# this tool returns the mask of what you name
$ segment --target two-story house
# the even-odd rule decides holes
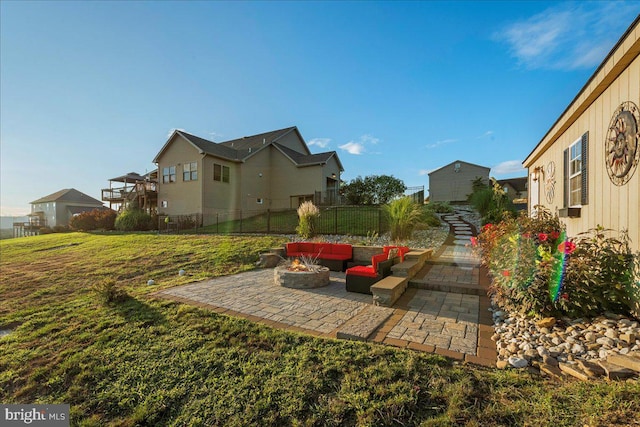
[[[336,151],[312,154],[296,126],[218,143],[204,139],[180,130],[175,130],[153,160],[158,166],[158,214],[163,215],[201,215],[203,225],[214,223],[216,214],[223,214],[227,216],[255,215],[270,209],[296,208],[307,199],[320,203],[329,202],[339,194],[340,173],[344,170]]]

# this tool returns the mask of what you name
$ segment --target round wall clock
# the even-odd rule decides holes
[[[612,117],[608,130],[605,142],[605,161],[608,174],[612,182],[616,185],[621,186],[627,183],[633,175],[638,164],[640,155],[640,113],[637,105],[630,101],[626,101],[617,108]]]

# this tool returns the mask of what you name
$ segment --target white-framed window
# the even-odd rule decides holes
[[[176,182],[176,167],[174,166],[170,166],[168,167],[163,167],[163,175],[162,182],[165,183],[169,183]]]
[[[230,168],[227,166],[222,165],[214,163],[214,178],[213,176],[214,181],[218,181],[226,183],[230,183]]]
[[[168,201],[166,200],[162,200],[161,203],[161,207],[164,208],[168,208]]]
[[[571,145],[568,152],[569,170],[569,207],[580,206],[582,203],[582,141],[583,140],[579,139]]]
[[[185,163],[183,166],[183,181],[193,181],[197,180],[197,162],[188,162],[190,163]]]
[[[264,202],[263,198],[257,198],[257,204],[263,204]]]

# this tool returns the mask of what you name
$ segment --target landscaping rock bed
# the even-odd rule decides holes
[[[501,368],[511,367],[524,368],[534,365],[547,365],[556,367],[560,364],[579,365],[583,362],[605,362],[610,356],[621,355],[632,355],[640,353],[640,321],[615,314],[609,314],[591,320],[581,319],[558,319],[550,318],[536,321],[517,314],[508,314],[496,308],[493,312],[495,333],[491,339],[496,342],[498,354],[497,366]]]

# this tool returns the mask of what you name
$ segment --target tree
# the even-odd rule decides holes
[[[343,193],[350,204],[357,205],[373,205],[386,204],[394,198],[403,195],[406,187],[403,181],[392,176],[386,175],[370,175],[364,178],[359,176],[351,181],[343,187]]]

